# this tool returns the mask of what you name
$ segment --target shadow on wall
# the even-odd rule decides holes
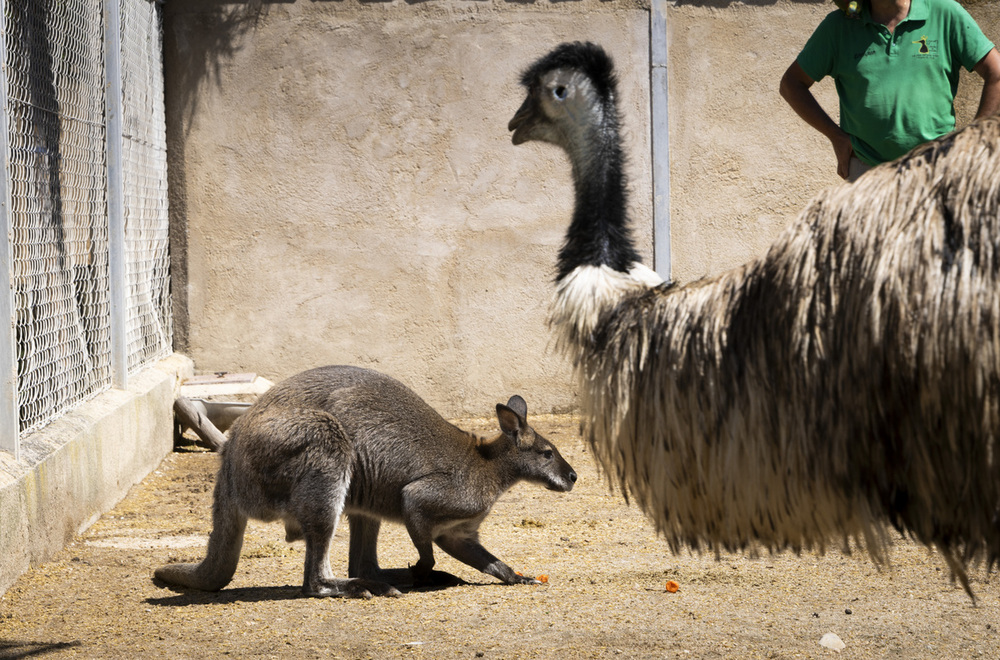
[[[221,87],[224,67],[246,46],[253,33],[267,17],[271,8],[294,4],[295,0],[173,0],[163,4],[163,48],[168,170],[171,274],[173,310],[174,350],[184,353],[190,352],[191,323],[188,292],[189,276],[188,251],[188,195],[185,169],[187,140],[201,95]],[[501,0],[510,5],[546,5],[575,4],[582,0]],[[311,0],[325,5],[348,5],[355,1],[363,5],[389,4],[398,0]],[[493,0],[460,0],[468,3],[487,4]],[[422,4],[427,0],[404,0],[408,5]],[[629,0],[637,4],[645,0]]]
[[[201,100],[224,83],[225,69],[248,43],[273,8],[280,11],[295,0],[173,0],[163,5],[164,72],[166,93],[171,266],[175,351],[191,352],[191,324],[188,292],[189,277],[188,250],[188,195],[185,169],[187,138]],[[789,0],[672,0],[676,5],[725,8],[736,4],[757,7],[767,7]],[[507,7],[529,6],[550,8],[558,13],[560,5],[568,8],[580,4],[581,0],[498,0]],[[400,0],[311,0],[316,3],[336,7],[356,4],[375,6],[396,2]],[[832,0],[790,0],[794,6],[833,5]],[[462,3],[487,5],[497,0],[457,0]],[[404,0],[408,5],[421,4],[426,0]],[[628,5],[638,4],[644,0],[631,0]]]
[[[188,231],[186,178],[184,172],[186,138],[199,94],[211,85],[219,85],[221,68],[242,46],[245,38],[268,13],[268,4],[291,3],[295,0],[276,0],[266,3],[261,0],[250,0],[241,5],[222,0],[202,0],[196,10],[201,20],[197,38],[188,32],[189,21],[175,20],[178,14],[192,11],[181,3],[165,2],[163,17],[163,48],[169,200],[171,269],[175,350],[186,353],[189,349],[190,322],[187,290],[188,286]]]

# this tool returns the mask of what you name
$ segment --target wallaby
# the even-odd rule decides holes
[[[205,560],[196,564],[171,564],[154,571],[160,581],[213,592],[228,585],[238,564],[247,519],[284,520],[288,542],[304,538],[306,546],[303,591],[306,595],[364,597],[402,595],[388,580],[400,571],[380,570],[377,557],[377,537],[382,519],[404,523],[420,557],[408,571],[414,585],[453,583],[457,578],[435,570],[432,543],[464,563],[509,584],[538,582],[519,575],[480,544],[477,530],[498,498],[518,481],[527,480],[557,491],[570,492],[578,476],[556,448],[527,424],[527,405],[519,395],[496,407],[501,433],[491,440],[478,438],[449,423],[411,390],[393,378],[371,370],[347,366],[328,366],[301,372],[269,390],[235,422],[221,451],[221,464],[214,492],[213,525]],[[333,536],[342,513],[348,514],[350,528],[348,579],[334,579],[327,557]]]

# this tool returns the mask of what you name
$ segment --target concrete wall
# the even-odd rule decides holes
[[[572,206],[569,167],[561,152],[537,146],[513,148],[506,125],[523,98],[517,75],[530,61],[565,39],[591,39],[604,43],[623,65],[621,88],[628,120],[634,200],[644,252],[650,254],[648,99],[648,13],[637,4],[597,2],[531,5],[452,0],[419,4],[300,1],[262,4],[258,14],[249,5],[177,0],[166,4],[165,45],[173,224],[186,234],[186,273],[175,281],[174,292],[186,287],[186,351],[200,370],[254,371],[275,381],[309,367],[339,362],[374,367],[403,379],[447,415],[486,414],[500,401],[520,392],[534,411],[566,410],[572,406],[568,367],[547,349],[546,312],[555,257]],[[230,43],[218,44],[221,26],[232,26]],[[183,312],[176,326],[185,341]]]
[[[570,172],[562,154],[544,145],[511,146],[506,124],[523,97],[516,78],[523,67],[561,41],[589,38],[611,51],[619,66],[635,221],[644,256],[652,255],[648,89],[648,7],[640,1],[506,2],[502,0],[217,2],[174,0],[166,4],[165,46],[177,347],[193,357],[198,370],[254,371],[276,381],[308,367],[337,362],[373,366],[403,379],[448,416],[484,414],[515,391],[536,411],[563,411],[574,405],[567,364],[550,350],[545,320],[555,256],[571,210]],[[826,0],[726,2],[671,3],[668,16],[673,276],[682,282],[710,275],[759,255],[817,191],[838,182],[829,144],[797,118],[778,96],[779,77],[832,4]],[[1000,40],[997,2],[968,4],[993,40]],[[822,103],[836,113],[834,86],[827,80],[815,86]],[[972,85],[964,85],[960,120],[969,120]]]
[[[131,487],[154,469],[173,447],[173,402],[180,382],[191,375],[194,366],[189,358],[175,355],[131,377],[128,389],[108,391],[83,404],[52,423],[22,439],[22,460],[15,462],[7,452],[0,452],[0,595],[30,566],[49,559],[77,534],[120,501]]]

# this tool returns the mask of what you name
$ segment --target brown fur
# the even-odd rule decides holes
[[[964,564],[983,557],[992,565],[1000,556],[1000,444],[1000,118],[994,117],[922,147],[899,161],[876,168],[853,185],[843,185],[819,195],[762,258],[707,282],[638,290],[605,307],[590,339],[574,343],[588,417],[586,433],[601,463],[651,516],[673,547],[721,549],[823,548],[830,539],[854,538],[878,560],[884,559],[884,521],[939,549],[965,585]]]
[[[301,372],[269,390],[233,425],[229,439],[222,447],[222,462],[214,491],[213,526],[205,559],[198,564],[171,564],[156,570],[155,577],[163,582],[203,590],[219,590],[230,582],[238,564],[247,518],[284,521],[287,541],[304,540],[306,545],[303,590],[309,596],[347,596],[400,595],[389,581],[420,585],[456,583],[456,578],[434,569],[433,544],[457,559],[508,584],[538,583],[532,578],[519,575],[479,543],[478,528],[498,498],[518,481],[529,481],[557,491],[570,491],[578,477],[554,446],[527,424],[527,406],[519,395],[496,407],[501,433],[491,440],[478,439],[447,422],[409,388],[384,374],[356,367],[332,366]],[[404,523],[420,557],[409,570],[380,569],[377,556],[377,539],[382,519]],[[328,558],[331,541],[343,513],[350,517],[349,579],[333,578]]]
[[[861,543],[878,563],[886,558],[887,524],[940,551],[969,594],[966,566],[984,558],[990,567],[1000,559],[1000,153],[1000,117],[991,117],[919,148],[899,160],[873,169],[853,185],[843,184],[816,197],[762,258],[715,278],[680,287],[656,282],[641,265],[618,271],[591,244],[610,254],[628,253],[627,228],[620,225],[622,193],[592,172],[615,172],[618,137],[613,75],[602,49],[591,44],[564,44],[531,66],[521,79],[529,93],[509,125],[515,145],[533,139],[560,145],[571,158],[577,201],[559,264],[560,279],[550,321],[578,371],[587,438],[604,470],[647,512],[673,549],[743,550],[822,549],[831,541]],[[596,82],[580,71],[611,78]]]

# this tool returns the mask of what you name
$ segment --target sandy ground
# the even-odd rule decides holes
[[[576,433],[574,419],[542,416],[532,422],[558,446],[581,475],[576,490],[561,495],[522,483],[500,500],[481,529],[485,545],[523,574],[548,576],[543,586],[505,586],[438,553],[438,566],[471,583],[434,591],[411,591],[398,599],[312,599],[300,597],[303,547],[284,543],[281,525],[251,523],[234,583],[219,593],[177,592],[155,585],[152,570],[168,561],[200,559],[207,534],[216,455],[198,450],[174,453],[121,503],[51,562],[29,571],[0,600],[0,658],[218,658],[222,657],[321,658],[1000,658],[1000,578],[987,582],[981,568],[973,576],[978,608],[950,581],[940,557],[900,539],[890,568],[879,571],[864,557],[839,554],[764,557],[672,555],[640,514],[608,489]],[[384,526],[379,555],[385,567],[404,567],[417,558],[401,526]],[[339,528],[330,560],[336,573],[346,575],[347,525]],[[846,646],[839,653],[819,645],[825,633],[836,633]],[[492,420],[470,420],[463,427],[485,434]],[[664,589],[668,579],[679,583],[676,594]]]

